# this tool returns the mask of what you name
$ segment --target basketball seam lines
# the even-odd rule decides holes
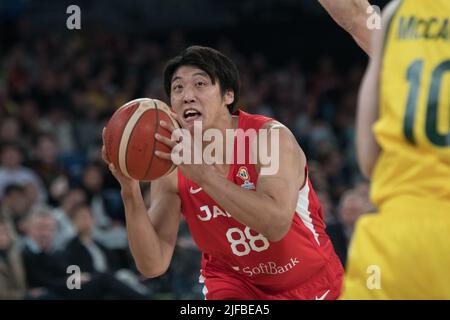
[[[141,113],[141,114],[137,119],[128,137],[128,141],[126,145],[125,154],[125,166],[128,174],[129,176],[128,165],[128,148],[130,144],[130,141],[133,135],[133,133],[136,128],[137,127],[140,120],[144,115],[144,113],[149,109],[144,109]],[[135,112],[138,112],[140,107],[141,107],[141,103],[140,102]]]
[[[142,106],[140,102],[139,104],[132,114],[128,120],[126,125],[124,129],[123,130],[122,137],[121,141],[119,145],[119,166],[121,170],[127,177],[132,178],[129,173],[128,170],[128,166],[127,162],[128,158],[128,148],[130,140],[132,136],[132,134],[138,123],[140,119],[149,108],[145,108],[141,109]],[[125,131],[129,128],[130,124],[130,120],[134,117],[136,117],[136,112],[140,112],[140,113],[137,117],[131,130],[127,137],[127,141],[124,141],[124,135]],[[122,154],[120,147],[124,144],[125,149],[123,153]],[[120,160],[120,155],[123,155],[124,159],[122,159],[123,163]],[[122,167],[121,163],[122,164],[123,164],[123,169]]]
[[[154,151],[155,153],[156,145],[158,141],[153,137],[154,141],[152,148],[152,151],[149,165],[148,166],[143,178],[145,178],[151,168],[153,160],[155,156]],[[156,121],[154,133],[158,132],[159,126],[159,110],[156,102],[152,99],[152,101],[154,104],[156,112],[156,117],[155,115]]]
[[[123,142],[124,137],[123,135],[129,123],[133,116],[138,110],[140,106],[139,102],[137,106],[135,109],[130,115],[123,129],[122,130],[122,134],[121,139],[119,142],[118,150],[117,155],[117,161],[120,171],[126,175],[127,177],[131,178],[128,171],[127,164],[127,157],[128,145],[131,138],[131,132],[127,139],[126,144],[124,155],[125,156],[122,155],[121,151],[121,146],[123,145],[124,141]],[[121,156],[126,158],[122,160],[121,162]],[[124,166],[124,168],[122,168],[122,162],[123,162]],[[124,105],[127,106],[128,104]],[[130,106],[132,105],[131,103]]]

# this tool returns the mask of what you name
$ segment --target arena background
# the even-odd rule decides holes
[[[185,226],[181,225],[179,241],[168,273],[156,279],[144,279],[139,276],[130,255],[126,238],[124,215],[118,185],[100,159],[101,130],[115,109],[127,101],[140,97],[149,97],[167,100],[162,87],[162,69],[166,61],[188,45],[195,44],[211,46],[229,55],[237,64],[241,74],[242,90],[239,106],[246,111],[272,116],[287,125],[294,133],[307,156],[313,183],[324,208],[328,230],[338,254],[344,264],[354,223],[360,215],[372,209],[368,196],[369,183],[362,178],[356,164],[354,145],[354,132],[356,99],[367,56],[346,32],[336,25],[316,0],[214,0],[141,0],[53,1],[1,0],[0,5],[0,141],[1,148],[0,177],[0,224],[10,224],[14,227],[8,232],[15,245],[9,245],[7,240],[0,241],[0,262],[12,249],[21,256],[29,231],[25,217],[35,210],[48,211],[58,223],[54,237],[55,265],[67,263],[66,246],[75,232],[70,216],[76,203],[84,199],[89,203],[94,220],[93,236],[112,257],[103,271],[150,299],[202,299],[201,288],[197,283],[200,257]],[[25,287],[17,274],[2,280],[17,285],[17,290],[0,289],[0,298],[44,298],[46,289],[33,290],[33,284],[28,282]],[[67,6],[77,4],[81,10],[81,30],[67,30]],[[27,273],[31,272],[25,258],[16,263]],[[70,254],[70,263],[77,264],[77,254]],[[387,1],[370,1],[383,8]],[[143,184],[143,193],[148,196],[148,185]],[[100,292],[95,298],[109,298]]]

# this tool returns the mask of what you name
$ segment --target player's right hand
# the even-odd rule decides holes
[[[109,169],[115,178],[117,179],[121,186],[122,190],[122,192],[132,191],[136,186],[139,187],[139,181],[128,177],[126,176],[115,167],[113,163],[109,161],[106,150],[105,143],[105,128],[103,128],[102,134],[102,138],[103,144],[101,152],[103,161],[107,164]]]

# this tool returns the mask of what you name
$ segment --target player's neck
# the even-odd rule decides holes
[[[231,115],[231,114],[227,112],[223,114],[220,117],[219,121],[217,121],[217,126],[214,127],[218,129],[222,132],[223,136],[225,136],[227,128],[228,129],[237,129],[238,123],[238,117],[234,116]]]
[[[218,122],[218,125],[213,128],[220,130],[222,137],[223,144],[222,148],[223,152],[222,164],[215,164],[215,166],[220,173],[224,176],[227,176],[230,164],[227,164],[227,150],[231,149],[226,147],[228,143],[232,144],[231,150],[233,150],[234,139],[234,135],[230,136],[229,131],[227,135],[227,131],[234,130],[238,129],[238,122],[239,118],[238,116],[234,116],[229,113],[222,116]],[[212,142],[210,141],[203,141],[203,150]]]

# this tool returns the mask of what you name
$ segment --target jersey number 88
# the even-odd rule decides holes
[[[248,227],[245,228],[244,233],[241,229],[234,227],[236,228],[231,228],[227,231],[226,236],[231,245],[232,252],[237,256],[241,256],[248,255],[252,250],[258,252],[266,250],[270,246],[268,239],[261,234],[254,236],[251,233],[251,229]]]

